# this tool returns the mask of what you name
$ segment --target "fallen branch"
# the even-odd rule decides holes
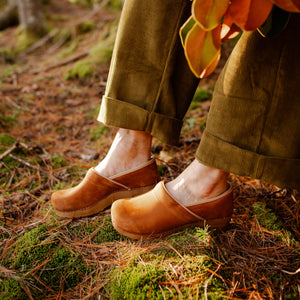
[[[12,147],[0,155],[0,160],[1,160],[7,156],[14,151],[14,150],[18,148],[17,144],[15,143]]]
[[[31,46],[24,51],[21,55],[26,55],[30,53],[39,48],[45,44],[56,35],[59,31],[58,29],[54,29],[45,36],[39,40]]]
[[[18,141],[16,141],[11,148],[6,151],[0,155],[0,160],[1,160],[7,156],[15,150],[21,148],[23,148],[28,149],[29,147],[25,144]]]
[[[69,58],[57,63],[41,69],[36,69],[31,71],[32,74],[36,74],[42,72],[46,72],[52,69],[54,69],[58,67],[64,66],[71,63],[76,61],[88,55],[89,53],[89,51],[85,51],[85,52],[80,53],[73,56]]]

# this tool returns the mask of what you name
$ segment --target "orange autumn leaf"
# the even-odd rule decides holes
[[[300,12],[300,0],[270,0],[279,7],[285,10],[292,12]]]
[[[187,35],[185,41],[185,53],[189,66],[192,71],[198,78],[202,78],[212,73],[218,63],[220,56],[220,47],[221,41],[220,37],[221,25],[210,31],[206,31],[203,29],[196,23]]]
[[[239,34],[241,30],[232,20],[228,13],[224,16],[224,19],[222,25],[221,34],[221,38],[222,42],[235,38]]]
[[[215,28],[221,23],[221,19],[225,13],[229,5],[229,0],[194,0],[192,6],[192,15],[202,28],[206,30],[211,30]]]
[[[254,30],[263,24],[269,15],[272,9],[273,5],[270,0],[232,0],[230,5],[228,9],[228,13],[235,24],[236,24],[241,28],[245,30]]]

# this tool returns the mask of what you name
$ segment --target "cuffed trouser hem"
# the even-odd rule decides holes
[[[182,121],[171,117],[154,112],[150,112],[140,107],[127,102],[122,101],[105,96],[102,98],[101,109],[98,118],[98,120],[106,125],[140,131],[145,131],[165,143],[174,145],[178,143],[180,132],[182,125]]]
[[[300,159],[295,159],[279,157],[273,157],[264,155],[240,148],[221,139],[212,135],[206,130],[203,135],[201,142],[196,153],[196,159],[200,162],[206,165],[242,176],[248,176],[254,178],[261,179],[281,187],[288,187],[300,189]]]

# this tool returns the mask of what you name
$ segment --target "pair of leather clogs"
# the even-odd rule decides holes
[[[111,205],[112,223],[116,230],[121,234],[134,239],[147,239],[160,237],[187,227],[194,226],[202,227],[208,225],[212,228],[224,228],[229,222],[232,214],[233,206],[233,198],[231,186],[221,194],[215,197],[203,199],[200,204],[187,207],[182,205],[168,193],[163,181],[160,181],[160,177],[155,160],[151,159],[150,161],[138,167],[109,178],[99,175],[92,167],[87,173],[82,182],[78,185],[69,189],[54,192],[51,198],[51,202],[58,216],[73,218],[89,216],[98,213]]]

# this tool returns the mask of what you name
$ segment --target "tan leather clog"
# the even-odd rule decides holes
[[[82,182],[78,185],[72,188],[54,192],[51,197],[51,202],[57,215],[59,216],[72,218],[83,217],[95,214],[103,210],[112,204],[117,199],[132,197],[142,194],[150,190],[160,181],[160,177],[155,160],[156,159],[151,159],[150,161],[138,167],[119,174],[109,178],[99,175],[92,167],[87,173]]]
[[[204,225],[208,225],[212,228],[223,228],[229,223],[233,209],[233,199],[232,188],[230,187],[224,192],[216,197],[204,199],[197,205],[186,207],[181,204],[170,195],[165,187],[164,182],[159,182],[154,189],[142,195],[129,199],[122,199],[117,201],[113,204],[111,209],[112,221],[114,228],[121,234],[134,239],[145,239],[161,237],[186,227],[195,226],[203,227]]]

